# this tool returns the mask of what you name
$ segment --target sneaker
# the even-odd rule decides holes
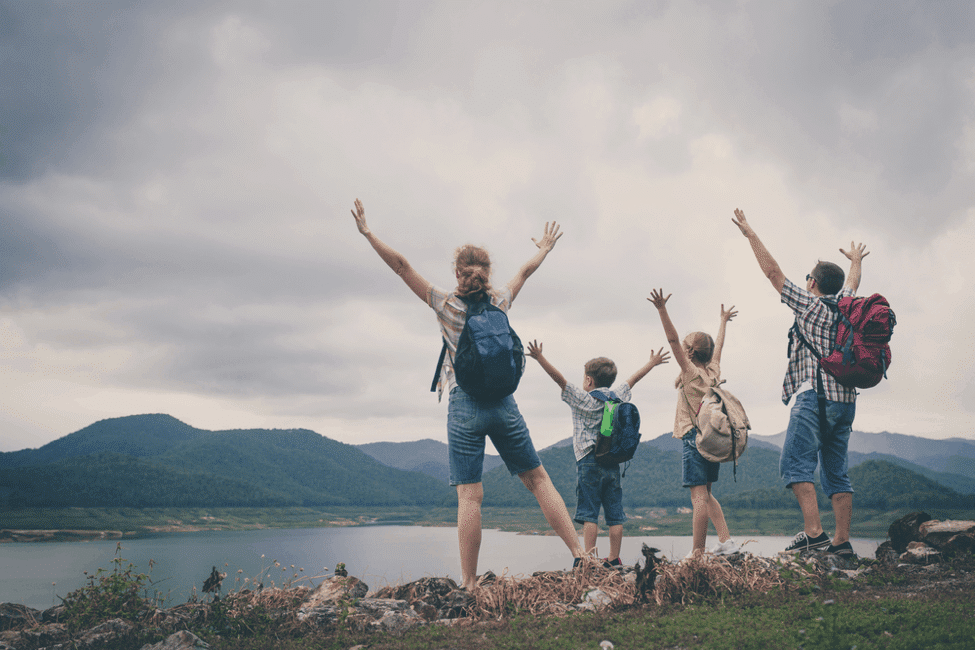
[[[831,553],[843,558],[850,559],[856,557],[855,553],[850,542],[848,541],[837,545],[829,544],[826,550],[827,553]]]
[[[575,569],[579,567],[583,560],[583,558],[581,557],[575,557],[573,563],[573,569]]]
[[[713,555],[720,556],[732,555],[740,552],[741,548],[739,544],[737,544],[733,538],[730,538],[722,543],[715,545],[710,551]]]
[[[805,532],[800,532],[795,537],[792,543],[784,549],[784,552],[791,553],[796,553],[802,551],[824,548],[830,545],[830,537],[824,532],[814,538],[809,538]]]
[[[622,563],[619,557],[618,557],[611,561],[609,560],[602,560],[602,564],[604,568],[608,568],[621,567]]]

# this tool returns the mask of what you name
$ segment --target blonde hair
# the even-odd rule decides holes
[[[491,267],[490,257],[485,249],[470,244],[459,247],[454,253],[454,268],[457,275],[457,295],[463,297],[472,297],[481,299],[491,291],[490,279]]]
[[[702,365],[707,365],[711,360],[713,356],[715,345],[713,338],[707,333],[698,331],[688,334],[683,340],[690,348],[690,361]],[[680,387],[681,383],[681,378],[679,375],[675,382],[675,386]]]

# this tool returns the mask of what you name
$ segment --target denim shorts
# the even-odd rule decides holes
[[[682,438],[682,483],[685,488],[717,482],[720,468],[720,464],[706,459],[698,452],[696,445],[696,436],[699,430],[693,426]]]
[[[459,387],[452,388],[449,396],[448,417],[448,435],[450,478],[450,485],[481,483],[486,436],[491,438],[492,443],[512,475],[525,473],[542,465],[536,453],[525,422],[512,395],[497,402],[478,402]]]
[[[602,507],[606,525],[611,526],[624,524],[627,519],[622,506],[622,492],[619,465],[609,468],[601,467],[595,460],[595,450],[593,450],[577,462],[578,481],[577,486],[577,507],[574,520],[578,523],[598,523],[600,507]]]
[[[826,400],[826,414],[829,431],[821,436],[817,394],[814,389],[797,393],[791,412],[780,461],[780,474],[786,487],[799,482],[814,482],[817,463],[821,464],[820,471],[820,482],[823,490],[828,497],[838,493],[852,493],[853,489],[848,476],[848,446],[855,414],[855,402],[848,403]]]

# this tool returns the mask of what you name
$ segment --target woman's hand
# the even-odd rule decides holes
[[[661,289],[657,290],[652,290],[651,297],[647,299],[659,310],[665,309],[666,303],[672,295],[672,293],[664,297]]]
[[[355,209],[351,211],[359,231],[363,235],[367,235],[371,233],[367,225],[366,221],[364,208],[358,197],[355,201]]]
[[[533,243],[540,249],[551,251],[554,247],[556,243],[563,233],[559,233],[559,225],[554,221],[550,223],[546,222],[544,236],[539,240],[532,238]]]

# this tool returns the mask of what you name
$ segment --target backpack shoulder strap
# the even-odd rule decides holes
[[[436,392],[438,382],[448,347],[446,339],[444,339],[442,347],[436,367],[430,390],[432,392]]]

